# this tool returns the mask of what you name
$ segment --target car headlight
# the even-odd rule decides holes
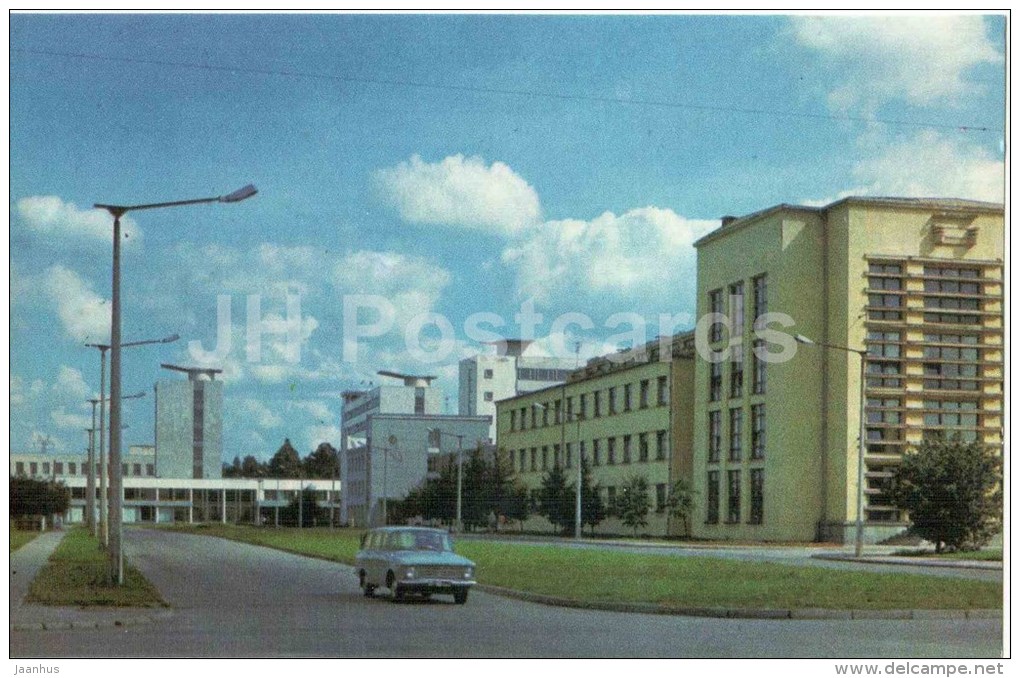
[[[465,579],[470,579],[473,575],[473,568],[469,567],[467,568],[466,568],[463,575]]]
[[[415,568],[413,567],[407,567],[405,570],[405,578],[410,579],[416,578],[415,577]]]

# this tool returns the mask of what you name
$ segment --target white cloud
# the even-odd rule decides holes
[[[327,424],[337,418],[333,413],[326,402],[318,400],[302,400],[298,401],[291,401],[290,405],[295,408],[303,411],[313,418],[320,424]]]
[[[57,378],[52,388],[54,392],[63,396],[68,396],[76,399],[83,400],[90,397],[92,390],[85,381],[81,372],[77,369],[69,367],[65,365],[61,365],[58,370]]]
[[[50,417],[53,424],[59,428],[66,429],[72,429],[82,431],[91,426],[91,419],[89,415],[83,414],[69,413],[66,408],[62,406],[54,410],[50,413]]]
[[[38,379],[34,380],[31,384],[26,384],[25,380],[21,377],[13,374],[10,378],[10,405],[13,407],[22,406],[33,402],[37,396],[45,390],[45,385],[43,381]]]
[[[487,166],[481,157],[466,157],[459,154],[435,163],[426,163],[417,155],[393,167],[378,170],[375,174],[376,185],[382,196],[397,209],[404,220],[413,223],[443,225],[505,233],[513,233],[540,220],[540,204],[536,191],[506,164],[498,161]]]
[[[971,69],[982,64],[1002,62],[1003,57],[988,38],[984,19],[977,15],[925,15],[921,16],[872,16],[868,17],[802,16],[791,18],[793,34],[799,43],[817,52],[843,71],[837,85],[830,93],[830,104],[839,110],[860,109],[870,112],[886,101],[901,100],[920,105],[954,103],[978,89],[979,85],[968,79]]]
[[[869,155],[855,165],[853,172],[854,180],[863,186],[857,193],[911,197],[950,197],[1001,202],[1004,198],[1004,164],[985,148],[961,139],[948,137],[928,129],[901,141],[876,140],[862,142],[871,146]]]
[[[104,342],[109,338],[111,318],[110,306],[107,301],[94,292],[88,282],[73,271],[61,265],[55,265],[47,269],[42,281],[43,290],[53,304],[67,334],[76,341]]]
[[[547,303],[555,297],[568,298],[581,294],[596,295],[610,294],[622,297],[663,300],[663,311],[669,310],[678,291],[693,287],[695,274],[695,253],[692,242],[718,225],[718,220],[689,220],[668,209],[646,207],[628,211],[622,215],[606,212],[590,221],[574,220],[550,221],[530,230],[522,239],[508,246],[502,253],[502,260],[517,271],[519,293],[525,297],[534,297],[537,303]]]
[[[337,448],[339,447],[341,438],[341,432],[339,426],[332,426],[315,425],[304,428],[304,435],[305,449],[312,452],[320,443],[327,442]]]
[[[266,430],[278,427],[284,422],[278,414],[258,400],[254,399],[244,399],[239,403],[243,411],[247,414],[257,427]]]
[[[385,298],[394,308],[398,325],[402,326],[414,316],[431,310],[451,280],[450,273],[443,268],[419,257],[394,252],[358,251],[346,255],[333,266],[333,282],[337,293],[344,294],[378,295]]]
[[[59,196],[31,196],[18,200],[16,204],[18,212],[30,230],[38,235],[54,239],[72,239],[104,244],[112,247],[113,218],[107,211],[96,209],[81,209],[74,203],[63,201]],[[142,233],[133,220],[126,216],[121,218],[121,225],[125,246],[138,246],[141,242]]]

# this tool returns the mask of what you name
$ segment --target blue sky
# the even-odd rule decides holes
[[[305,453],[323,439],[338,444],[339,393],[389,368],[438,374],[452,407],[456,407],[456,359],[480,347],[463,329],[470,314],[492,313],[506,320],[505,333],[520,334],[513,317],[529,298],[542,316],[540,349],[554,349],[552,319],[570,312],[588,314],[595,327],[566,329],[588,356],[621,343],[609,316],[626,312],[648,319],[647,336],[657,335],[659,313],[694,314],[695,239],[718,225],[719,216],[746,214],[781,202],[821,204],[852,194],[1003,199],[1004,18],[983,16],[813,17],[764,16],[14,15],[10,23],[11,448],[27,452],[45,434],[64,452],[84,449],[85,399],[98,389],[98,355],[81,343],[107,340],[110,263],[109,216],[89,208],[96,202],[134,204],[223,194],[251,181],[261,193],[245,202],[129,214],[124,262],[125,340],[180,334],[183,340],[171,346],[125,351],[125,390],[151,392],[128,406],[126,444],[152,440],[151,387],[163,361],[224,366],[226,373],[224,456],[271,456],[286,435]],[[393,331],[361,342],[356,363],[343,354],[345,297],[374,294],[394,309]],[[403,331],[419,314],[439,313],[454,327],[456,344],[443,361],[424,364],[407,351]],[[201,356],[188,344],[216,345],[218,298],[228,295],[233,344],[225,356]],[[259,295],[265,328],[259,363],[246,353],[247,296]],[[300,360],[287,353],[287,330],[300,339]],[[300,299],[300,315],[287,313],[287,294]]]

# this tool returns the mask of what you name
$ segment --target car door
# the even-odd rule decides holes
[[[371,546],[369,570],[370,575],[370,580],[374,585],[381,586],[385,585],[386,561],[386,533],[376,531],[371,534]]]

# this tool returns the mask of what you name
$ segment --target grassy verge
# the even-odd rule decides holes
[[[18,530],[11,527],[10,534],[10,552],[12,553],[32,540],[41,533],[34,531]]]
[[[999,583],[906,574],[881,574],[698,557],[678,557],[508,543],[464,540],[457,544],[457,551],[478,563],[477,577],[481,583],[586,601],[648,602],[680,606],[766,608],[897,609],[981,609],[1002,607],[1002,587]],[[177,526],[170,529],[217,536],[343,562],[352,563],[362,531],[321,528],[302,530],[213,525],[205,527]]]
[[[903,550],[893,553],[897,556],[935,558],[949,560],[995,561],[1003,561],[1003,552],[1001,548],[999,549],[986,549],[978,551],[964,551],[938,554],[931,550]]]
[[[166,605],[158,591],[134,568],[125,563],[125,582],[123,586],[106,585],[105,576],[108,560],[98,541],[84,529],[78,528],[69,531],[50,557],[49,562],[40,570],[29,589],[27,601],[53,605],[102,606],[120,607],[133,606],[152,607]]]

